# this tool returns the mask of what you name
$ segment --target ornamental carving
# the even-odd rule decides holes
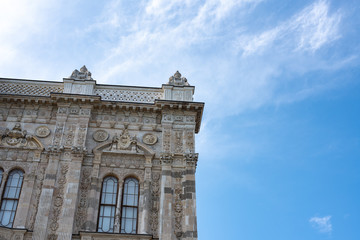
[[[19,144],[24,145],[26,145],[27,141],[26,138],[27,132],[26,130],[22,131],[21,129],[21,125],[18,123],[16,123],[12,130],[6,129],[5,132],[2,137],[2,143],[5,143],[11,146],[14,146]]]
[[[50,130],[47,126],[38,126],[40,127],[36,128],[35,133],[36,136],[41,138],[45,138],[45,137],[49,136],[51,131]]]
[[[12,130],[8,129],[4,130],[6,131],[2,134],[0,141],[0,146],[7,147],[27,148],[28,149],[39,149],[39,150],[43,149],[43,147],[41,143],[31,135],[26,133],[28,132],[27,131],[21,129],[21,125],[18,123],[16,123]],[[27,154],[25,151],[23,154],[24,156],[21,155],[16,152],[12,152],[17,156],[23,156],[21,158],[25,157],[25,159]]]
[[[194,150],[194,135],[192,131],[187,131],[189,132],[186,132],[185,138],[185,142],[187,149],[191,152],[195,151]]]
[[[196,167],[197,165],[198,157],[198,153],[187,153],[189,154],[184,154],[185,162],[186,160],[186,165],[192,167]]]
[[[152,134],[153,133],[148,133],[144,135],[142,140],[144,141],[142,142],[148,145],[154,145],[157,141],[158,140],[156,135]]]
[[[87,127],[85,124],[82,124],[79,126],[77,140],[77,144],[78,146],[82,146],[85,142]]]
[[[88,204],[88,194],[90,189],[91,183],[91,168],[87,168],[83,170],[80,185],[80,197],[77,210],[76,221],[76,225],[78,229],[81,229],[82,224],[83,224],[86,219]]]
[[[121,133],[119,137],[116,133],[115,136],[113,138],[113,143],[111,149],[114,150],[121,150],[129,148],[134,139],[131,137],[130,136],[127,129],[125,129],[122,134]]]
[[[67,146],[73,146],[74,141],[75,133],[76,128],[75,125],[70,125],[67,129],[65,136],[65,141],[64,145]]]
[[[57,123],[57,127],[56,125],[53,141],[53,145],[55,146],[59,146],[60,144],[63,133],[64,127],[64,123],[60,122],[62,123]]]
[[[175,142],[174,146],[174,150],[176,153],[180,153],[183,152],[183,132],[181,131],[175,131],[174,138]]]
[[[160,161],[162,165],[171,165],[173,161],[173,155],[169,153],[162,153],[160,157]]]
[[[163,136],[163,151],[166,152],[170,152],[171,134],[171,133],[170,129],[164,129]]]
[[[65,183],[66,185],[66,175],[68,171],[69,167],[68,165],[63,165],[60,171],[60,175],[57,183],[58,185],[56,190],[55,188],[55,193],[54,204],[53,208],[51,221],[50,226],[50,233],[48,236],[48,240],[50,240],[57,239],[56,230],[57,230],[59,226],[58,221],[60,218],[63,202]]]
[[[80,71],[76,69],[74,70],[69,78],[77,80],[93,80],[93,78],[91,76],[91,72],[89,71],[88,70],[85,65],[84,66],[80,68]]]
[[[102,160],[101,162],[103,166],[112,167],[139,168],[144,166],[145,161],[144,156],[135,156],[137,157],[129,156],[123,156],[119,157],[118,155],[114,154],[107,154],[107,153],[102,156]]]
[[[151,188],[152,197],[151,195],[152,202],[150,216],[149,221],[151,232],[156,239],[158,236],[159,215],[159,209],[160,189],[160,173],[154,173],[152,177]]]
[[[93,135],[93,139],[98,142],[102,142],[107,140],[109,137],[109,133],[107,131],[103,130],[98,130],[96,131],[95,131]]]
[[[52,92],[61,93],[63,92],[63,88],[62,83],[29,83],[31,82],[26,83],[14,82],[15,83],[7,82],[3,82],[1,83],[0,84],[0,93],[7,94],[29,95],[44,96],[50,96],[51,91]]]
[[[40,168],[38,172],[37,171],[35,186],[33,191],[34,199],[35,199],[32,205],[32,211],[33,211],[30,217],[29,229],[33,231],[36,217],[38,211],[38,207],[40,199],[41,192],[43,184],[44,175],[45,171],[45,167],[41,167],[43,168]]]
[[[175,235],[179,238],[181,237],[183,233],[182,230],[182,225],[183,211],[183,207],[181,199],[181,196],[183,193],[181,182],[181,178],[176,178],[176,182],[174,187],[175,189],[174,205],[173,209],[174,213],[174,219]]]
[[[181,77],[181,73],[178,72],[180,71],[176,71],[176,73],[172,76],[169,78],[169,82],[168,83],[169,85],[180,86],[190,86],[186,78],[185,77]]]

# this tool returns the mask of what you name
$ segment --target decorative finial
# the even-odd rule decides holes
[[[88,70],[85,65],[84,66],[80,68],[80,71],[76,69],[74,70],[69,78],[77,80],[93,80],[93,78],[91,76],[91,72],[89,71]]]
[[[175,71],[177,72],[172,76],[169,79],[168,85],[169,83],[169,85],[182,86],[190,86],[185,77],[180,77],[182,76],[180,72],[179,71]]]

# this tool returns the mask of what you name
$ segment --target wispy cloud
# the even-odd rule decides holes
[[[235,45],[240,53],[245,56],[253,54],[257,54],[261,53],[265,50],[270,48],[277,44],[286,47],[286,51],[309,51],[314,52],[326,44],[338,39],[341,35],[339,31],[339,25],[341,18],[340,12],[330,13],[328,1],[320,0],[303,9],[303,10],[286,21],[271,29],[255,35],[243,35],[239,37],[235,43]]]
[[[326,216],[322,217],[314,217],[310,218],[309,222],[311,223],[312,227],[319,231],[319,232],[324,233],[331,233],[333,229],[332,230],[332,225],[330,219],[331,221],[331,216]]]
[[[342,36],[340,25],[342,17],[340,10],[330,11],[330,2],[323,0],[317,1],[299,10],[280,23],[276,21],[262,32],[255,33],[246,20],[258,18],[257,7],[262,4],[263,0],[241,0],[167,1],[161,0],[126,2],[118,0],[109,1],[104,5],[99,3],[99,9],[88,9],[89,4],[83,7],[80,0],[66,8],[51,1],[46,2],[35,0],[30,4],[22,0],[18,0],[12,5],[8,0],[0,5],[6,14],[0,15],[0,23],[3,30],[0,34],[0,52],[3,56],[0,61],[0,68],[3,74],[14,71],[36,74],[34,70],[47,72],[49,79],[66,76],[59,73],[58,67],[71,66],[71,69],[61,69],[70,74],[72,69],[86,63],[97,80],[102,83],[108,83],[157,86],[166,82],[167,78],[177,70],[181,71],[192,85],[197,86],[196,100],[207,101],[207,112],[211,118],[220,118],[237,114],[248,109],[254,109],[267,104],[288,103],[306,98],[325,88],[315,80],[304,87],[299,83],[291,84],[288,76],[295,76],[318,70],[331,71],[346,59],[357,59],[356,53],[351,57],[329,59],[318,54],[319,50],[325,48]],[[51,66],[45,61],[46,57],[53,57],[54,49],[59,49],[62,58],[54,58]],[[79,12],[88,14],[79,21]],[[64,22],[72,22],[71,26],[59,26]],[[284,89],[284,85],[291,86],[291,91]],[[35,50],[23,46],[36,46]],[[41,45],[46,44],[47,49]]]

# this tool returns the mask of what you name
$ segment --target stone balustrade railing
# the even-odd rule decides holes
[[[28,95],[31,96],[50,96],[50,93],[63,93],[87,95],[95,95],[100,96],[103,101],[119,101],[145,103],[154,103],[156,99],[180,101],[193,101],[194,87],[192,86],[177,86],[168,84],[164,84],[161,88],[122,86],[96,84],[96,81],[92,79],[88,80],[89,79],[80,80],[68,78],[64,78],[62,82],[41,81],[33,80],[11,79],[0,78],[0,94]]]

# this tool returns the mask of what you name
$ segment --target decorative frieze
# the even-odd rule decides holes
[[[144,156],[137,156],[139,155],[133,156],[123,156],[125,155],[120,156],[117,154],[103,154],[102,157],[101,162],[102,166],[113,167],[117,167],[134,168],[138,169],[139,168],[143,168],[144,166],[145,160]]]
[[[101,96],[101,100],[114,101],[136,102],[150,103],[154,103],[156,99],[162,99],[163,95],[161,89],[157,90],[153,89],[148,91],[141,89],[135,89],[135,88],[131,90],[117,88],[117,89],[106,87],[97,86],[95,90],[95,95]]]
[[[25,95],[46,96],[50,96],[51,91],[52,92],[61,93],[63,92],[63,84],[61,83],[37,82],[30,82],[11,80],[1,80],[0,83],[0,94],[10,94]]]

